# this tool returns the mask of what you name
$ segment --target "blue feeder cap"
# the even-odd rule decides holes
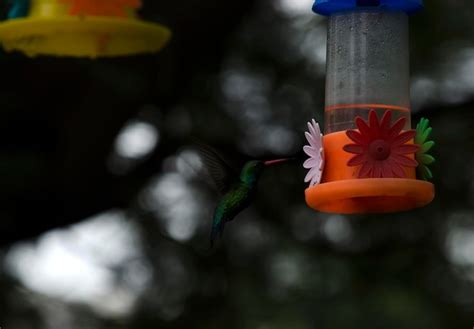
[[[423,9],[423,0],[316,0],[313,7],[313,11],[319,14],[329,16],[333,14],[346,11],[367,10],[367,9],[389,11],[402,11],[411,14],[415,13]]]

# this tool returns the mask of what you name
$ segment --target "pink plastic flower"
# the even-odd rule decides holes
[[[322,174],[324,167],[324,152],[322,140],[322,136],[320,128],[317,122],[313,118],[312,122],[308,122],[308,126],[309,132],[305,132],[306,139],[310,144],[303,147],[304,151],[310,158],[306,160],[303,165],[305,169],[310,169],[305,178],[305,182],[310,182],[310,187],[317,185],[321,182]]]

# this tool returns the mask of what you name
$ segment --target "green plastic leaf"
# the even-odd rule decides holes
[[[433,179],[433,175],[431,170],[429,169],[430,168],[425,166],[426,174],[426,178],[429,180]]]
[[[418,157],[419,160],[422,164],[427,165],[433,164],[435,162],[435,158],[432,156],[428,154],[420,154]]]
[[[431,170],[426,166],[425,165],[421,165],[419,168],[419,172],[422,179],[425,180],[431,180],[433,177]]]
[[[422,145],[426,140],[426,138],[424,138],[424,134],[427,129],[429,124],[429,120],[424,118],[422,118],[416,128],[416,133],[417,131],[415,143]]]
[[[420,122],[421,131],[425,131],[427,129],[429,124],[429,120],[425,118],[422,118]]]
[[[420,151],[422,153],[426,153],[428,152],[434,147],[435,143],[434,141],[429,141],[423,144],[422,145]]]
[[[432,128],[430,127],[423,131],[419,137],[420,143],[418,144],[423,144],[427,141],[430,136],[432,132]]]
[[[419,151],[416,154],[416,159],[419,165],[418,168],[418,172],[421,179],[426,180],[431,180],[433,177],[432,171],[427,167],[435,162],[435,158],[428,153],[435,145],[434,141],[429,140],[433,129],[429,126],[430,122],[428,119],[422,118],[416,127],[415,145],[417,143],[420,147]]]

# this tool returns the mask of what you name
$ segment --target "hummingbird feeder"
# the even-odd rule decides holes
[[[310,157],[303,166],[310,170],[305,180],[311,183],[306,192],[306,200],[309,206],[319,211],[345,214],[382,213],[404,211],[427,205],[434,199],[434,185],[428,181],[432,176],[429,166],[435,159],[428,153],[435,143],[429,140],[431,132],[428,120],[422,119],[416,130],[412,130],[410,104],[409,49],[408,16],[423,9],[422,0],[316,0],[313,9],[316,13],[328,16],[328,36],[325,123],[323,137],[315,120],[308,124],[310,130],[306,134],[309,144],[304,150]]]
[[[109,57],[158,52],[170,38],[171,33],[166,27],[153,23],[149,23],[139,19],[137,11],[141,4],[141,0],[12,0],[12,5],[6,21],[0,23],[0,41],[7,51],[18,50],[23,52],[29,56],[45,55],[81,57]]]

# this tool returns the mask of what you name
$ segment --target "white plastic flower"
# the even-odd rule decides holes
[[[322,174],[324,167],[324,152],[322,140],[322,134],[318,123],[313,119],[312,122],[308,122],[308,126],[309,132],[305,132],[306,138],[310,145],[304,146],[303,150],[310,158],[306,160],[303,165],[305,169],[309,169],[309,171],[305,178],[305,182],[310,182],[310,187],[317,185],[321,182]]]

